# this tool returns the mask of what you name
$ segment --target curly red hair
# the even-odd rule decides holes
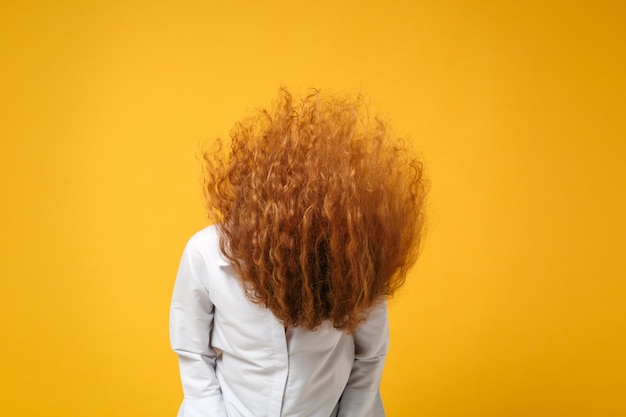
[[[204,151],[204,190],[210,215],[217,224],[222,252],[233,265],[251,300],[267,308],[285,325],[313,329],[328,320],[338,329],[353,333],[375,305],[393,294],[404,283],[407,270],[417,258],[424,221],[423,208],[426,191],[423,164],[408,151],[403,140],[395,138],[384,122],[378,118],[370,120],[361,99],[322,97],[318,91],[296,102],[286,90],[282,90],[279,103],[272,110],[263,110],[237,124],[232,130],[230,152],[226,157],[219,152]]]

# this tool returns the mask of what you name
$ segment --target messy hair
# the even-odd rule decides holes
[[[384,121],[377,117],[370,117],[362,98],[324,97],[317,91],[297,101],[283,88],[277,105],[268,110],[262,110],[236,124],[232,131],[229,152],[204,151],[204,191],[210,218],[217,223],[221,250],[235,270],[250,300],[269,309],[286,326],[298,326],[312,330],[327,320],[336,328],[353,334],[373,308],[403,285],[408,268],[417,260],[424,221],[423,208],[426,191],[423,165],[407,148],[407,144],[394,136]]]

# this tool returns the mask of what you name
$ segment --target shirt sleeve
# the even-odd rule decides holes
[[[389,326],[386,301],[371,314],[368,319],[354,335],[355,351],[355,358],[350,376],[339,403],[338,417],[384,417],[385,414],[379,389],[389,342]]]
[[[193,248],[190,242],[185,249],[178,270],[171,303],[169,325],[171,346],[178,356],[184,398],[178,413],[178,417],[226,417],[221,390],[215,373],[216,353],[211,346],[211,332],[213,323],[214,307],[208,291],[202,284],[202,277],[206,277],[208,272],[206,262],[199,251]]]

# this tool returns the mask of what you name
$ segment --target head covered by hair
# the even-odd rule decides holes
[[[404,283],[407,270],[416,260],[424,221],[423,209],[426,190],[422,163],[410,153],[403,140],[395,138],[383,120],[368,117],[366,107],[360,98],[323,97],[318,91],[296,102],[286,90],[282,90],[279,103],[272,110],[262,110],[238,123],[232,130],[229,155],[205,151],[204,191],[210,215],[217,224],[222,252],[234,267],[250,300],[267,308],[285,325],[314,329],[326,320],[336,328],[352,334],[373,308],[393,293]]]

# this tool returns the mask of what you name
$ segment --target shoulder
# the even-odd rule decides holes
[[[211,225],[199,231],[192,235],[187,244],[189,246],[201,246],[209,244],[219,245],[219,237],[216,225]]]
[[[190,256],[203,258],[212,264],[223,265],[227,265],[228,263],[224,258],[220,248],[220,239],[217,227],[216,225],[211,225],[195,233],[188,241],[185,250]]]

